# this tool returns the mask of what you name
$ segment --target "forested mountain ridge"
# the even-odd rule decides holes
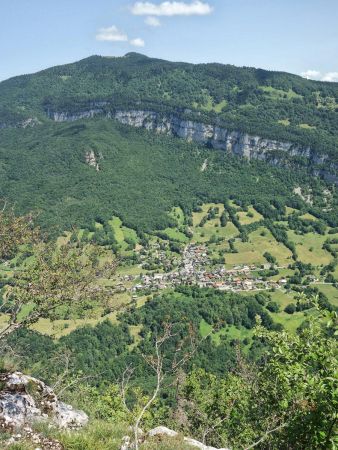
[[[179,63],[150,58],[136,53],[129,53],[123,57],[115,58],[93,56],[75,63],[51,68],[35,74],[16,77],[0,83],[0,127],[22,124],[27,126],[61,113],[69,114],[92,110],[108,115],[117,111],[145,110],[167,115],[171,114],[200,123],[217,125],[228,130],[234,130],[284,142],[290,142],[315,150],[317,154],[329,154],[331,159],[336,159],[336,151],[338,144],[338,83],[330,83],[307,80],[295,75],[258,69],[217,64],[197,64]]]

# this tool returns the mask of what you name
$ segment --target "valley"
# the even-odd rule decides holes
[[[119,268],[113,280],[102,280],[114,287],[113,296],[105,310],[94,308],[89,319],[74,316],[70,310],[65,317],[61,317],[52,322],[42,319],[33,327],[38,331],[56,337],[62,336],[85,324],[95,325],[108,318],[116,323],[118,311],[133,304],[140,308],[148,300],[162,293],[173,292],[182,285],[213,289],[245,295],[263,294],[267,300],[267,308],[274,321],[294,331],[312,310],[310,306],[302,304],[301,293],[316,294],[333,307],[338,307],[338,290],[335,245],[329,243],[338,241],[338,230],[328,226],[321,220],[306,212],[306,205],[301,209],[284,207],[279,210],[275,221],[266,218],[251,205],[242,206],[231,200],[228,204],[208,203],[196,207],[191,216],[186,216],[180,207],[174,207],[168,215],[176,222],[170,227],[150,233],[141,233],[140,237],[136,231],[128,227],[116,216],[104,223],[97,222],[93,230],[81,229],[72,233],[66,232],[58,240],[61,246],[67,242],[78,240],[88,244],[98,243],[119,256]],[[289,245],[277,240],[270,230],[272,225],[286,231],[287,238],[292,242],[293,253]],[[4,282],[20,265],[15,260],[1,267],[0,276]],[[237,329],[238,337],[246,337],[246,330]],[[6,320],[2,314],[1,323]]]
[[[0,426],[6,422],[6,433],[0,433],[0,440],[11,450],[37,449],[28,441],[35,432],[64,450],[181,449],[194,436],[200,449],[303,449],[335,448],[333,432],[336,422],[337,317],[338,305],[338,156],[338,83],[310,80],[289,73],[219,64],[192,64],[166,61],[131,52],[119,57],[96,56],[0,82],[0,373],[3,380],[0,398]],[[39,415],[47,421],[15,438],[2,414],[2,404],[9,405],[10,415],[17,410],[11,406],[22,396],[40,407]],[[46,390],[82,420],[83,430],[65,430],[50,425],[40,393]],[[172,439],[147,433],[162,424],[172,428]],[[20,384],[13,389],[12,375]]]

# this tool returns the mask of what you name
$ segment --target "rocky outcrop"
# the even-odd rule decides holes
[[[225,448],[217,449],[217,448],[206,445],[201,442],[191,438],[187,437],[180,437],[179,433],[164,426],[159,426],[151,430],[140,439],[140,443],[145,443],[150,439],[159,441],[159,442],[165,438],[177,438],[177,442],[174,443],[179,446],[179,441],[187,446],[193,447],[202,450],[230,450]],[[135,448],[135,444],[129,436],[125,436],[120,450],[131,450]]]
[[[83,411],[75,410],[71,406],[59,401],[53,390],[41,381],[18,372],[10,373],[0,374],[1,391],[0,392],[0,429],[13,431],[29,426],[36,422],[48,422],[60,428],[74,429],[79,428],[87,424],[88,420],[87,416]]]
[[[32,118],[28,118],[15,123],[10,123],[0,122],[0,129],[11,128],[31,128],[41,124],[41,122],[35,117],[30,117]]]
[[[104,115],[104,108],[109,102],[92,102],[89,106],[89,108],[85,108],[82,110],[74,112],[67,111],[61,112],[57,112],[47,109],[47,116],[53,120],[57,122],[61,122],[70,121],[70,122],[82,119],[89,119],[94,117],[98,115]]]
[[[100,106],[96,103],[96,107],[74,113],[66,112],[48,112],[49,117],[58,122],[79,120],[85,118],[91,118],[97,115],[102,115],[108,118],[113,118],[123,124],[139,128],[144,128],[150,131],[176,136],[202,145],[206,145],[212,148],[222,150],[228,153],[248,159],[255,159],[269,162],[274,165],[288,164],[294,158],[303,158],[307,166],[311,167],[315,175],[324,177],[330,182],[338,183],[338,164],[333,163],[328,155],[323,154],[315,149],[307,146],[303,146],[290,142],[282,142],[277,140],[265,138],[240,131],[229,130],[221,126],[183,119],[177,114],[162,114],[154,111],[138,110],[110,110],[105,108],[105,104]]]
[[[231,131],[219,126],[187,120],[183,120],[174,115],[168,116],[161,116],[157,113],[149,111],[141,111],[134,110],[130,111],[117,111],[113,117],[121,123],[136,127],[142,127],[160,133],[170,134],[197,143],[211,146],[213,148],[220,149],[239,156],[245,157],[249,159],[265,159],[269,156],[273,157],[276,152],[281,152],[293,156],[303,156],[307,158],[311,158],[312,154],[310,147],[301,147],[289,142],[282,142],[275,140],[268,139],[238,131]],[[325,162],[326,157],[322,158],[322,162]]]
[[[93,150],[90,150],[85,153],[85,160],[88,165],[95,168],[96,172],[100,170],[99,162],[98,162],[102,157],[102,155],[97,156]]]
[[[54,121],[59,122],[63,122],[68,121],[70,122],[79,120],[84,119],[90,119],[98,115],[104,114],[103,113],[103,109],[101,108],[92,108],[92,109],[81,111],[75,113],[67,112],[59,112],[61,113],[55,112],[50,115],[50,116]]]

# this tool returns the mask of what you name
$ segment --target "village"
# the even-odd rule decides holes
[[[271,268],[271,264],[265,264],[260,266],[252,265],[239,265],[229,269],[221,265],[215,267],[210,265],[209,259],[206,246],[202,244],[197,245],[192,243],[187,245],[184,250],[180,261],[176,260],[178,267],[173,270],[166,272],[156,272],[132,276],[128,275],[121,278],[120,288],[124,287],[122,281],[134,282],[129,289],[134,294],[140,291],[148,290],[155,291],[171,288],[180,285],[196,285],[200,287],[211,287],[219,290],[236,292],[245,291],[255,291],[281,288],[288,281],[282,278],[278,281],[262,279],[264,278],[257,273],[262,270],[267,270]],[[163,251],[162,253],[163,260],[165,257]]]

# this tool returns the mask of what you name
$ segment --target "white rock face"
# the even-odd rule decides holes
[[[313,165],[322,166],[313,171],[316,176],[322,176],[330,182],[338,183],[338,176],[334,174],[338,172],[338,165],[330,161],[329,156],[318,152],[314,149],[289,142],[283,142],[252,135],[239,131],[231,131],[219,126],[183,119],[174,114],[162,114],[148,110],[120,110],[113,112],[105,110],[101,103],[95,103],[92,108],[75,113],[65,112],[47,112],[48,116],[52,119],[59,122],[68,121],[73,121],[85,118],[91,118],[97,115],[102,115],[108,118],[113,118],[123,124],[179,137],[198,144],[207,145],[213,148],[223,150],[230,154],[250,159],[264,160],[273,165],[279,165],[287,160],[287,157],[300,157],[305,158]]]
[[[184,139],[202,144],[208,144],[214,148],[221,149],[239,156],[258,159],[265,159],[267,153],[276,151],[287,152],[292,156],[294,155],[310,157],[310,149],[297,146],[289,142],[280,142],[275,140],[267,139],[241,132],[228,130],[215,125],[206,124],[192,121],[182,120],[173,115],[160,117],[157,113],[150,111],[142,111],[133,110],[129,111],[116,111],[114,118],[124,124],[136,127],[141,127],[161,133],[162,132],[180,137]]]
[[[214,447],[208,446],[196,440],[189,438],[185,437],[184,439],[185,443],[193,447],[198,448],[201,450],[230,450],[225,448],[218,449]]]
[[[82,411],[76,410],[62,402],[58,400],[53,390],[41,381],[18,372],[0,375],[1,388],[0,395],[0,427],[7,429],[12,429],[19,428],[37,421],[49,421],[57,426],[61,428],[78,428],[87,424],[88,420],[88,416]]]
[[[98,161],[99,158],[96,156],[93,150],[91,150],[86,152],[85,157],[86,163],[90,166],[95,168],[98,172],[100,169]]]
[[[178,434],[177,432],[168,428],[164,426],[158,426],[148,432],[148,437],[163,436],[171,437],[175,437],[179,435]],[[213,447],[208,446],[194,439],[186,437],[182,438],[186,444],[192,447],[198,448],[201,450],[230,450],[228,449],[223,448],[221,449],[217,449]]]
[[[159,436],[157,435],[165,436],[174,437],[178,435],[178,433],[164,426],[160,426],[153,429],[148,432],[148,436],[150,437]]]
[[[54,112],[51,117],[54,121],[59,122],[63,122],[70,121],[70,122],[82,119],[87,119],[95,117],[95,116],[103,113],[103,109],[99,108],[95,108],[83,111],[74,113],[63,112],[57,113],[59,112]]]

